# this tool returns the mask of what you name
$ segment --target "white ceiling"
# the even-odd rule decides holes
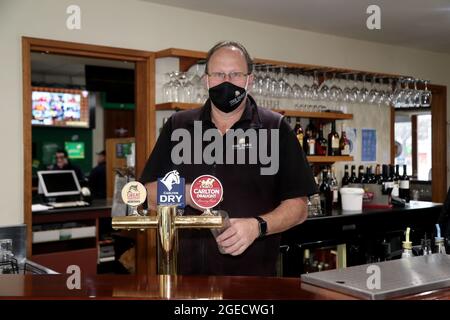
[[[439,52],[450,53],[450,0],[226,0],[222,1],[206,0],[141,0],[150,2],[247,20],[310,31],[369,41],[378,42]],[[366,26],[366,20],[369,15],[365,11],[370,4],[377,4],[381,10],[381,30],[369,30]]]

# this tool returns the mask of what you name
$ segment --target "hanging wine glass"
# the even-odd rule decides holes
[[[350,96],[349,97],[351,102],[354,103],[358,102],[359,91],[357,78],[357,74],[354,74],[353,77],[353,84],[350,92]]]
[[[403,79],[398,79],[396,82],[396,87],[393,93],[393,103],[395,107],[400,108],[402,107],[401,102],[402,101],[404,92],[402,86],[402,82],[405,80]]]
[[[319,98],[319,84],[318,80],[317,71],[314,71],[314,74],[313,83],[310,88],[311,95],[310,98],[315,101],[317,101]]]
[[[346,80],[345,82],[345,86],[343,90],[343,102],[351,102],[351,97],[352,93],[349,84],[349,74],[346,74],[345,76]]]
[[[421,103],[422,107],[431,107],[432,95],[431,91],[428,90],[427,85],[429,82],[429,80],[424,80],[425,89],[421,92]]]
[[[323,80],[318,90],[319,94],[319,99],[323,101],[325,101],[329,100],[330,92],[330,90],[328,86],[327,85],[327,79],[326,72],[323,72]]]
[[[411,100],[413,107],[418,108],[421,106],[421,90],[418,90],[417,85],[418,79],[414,79],[414,88],[413,93],[411,99]]]
[[[390,77],[388,80],[388,84],[385,93],[386,93],[386,97],[384,101],[385,105],[387,106],[391,106],[393,99],[393,90],[392,83],[393,81]]]
[[[359,103],[363,103],[366,102],[367,97],[369,93],[369,92],[365,85],[366,85],[366,76],[365,73],[362,77],[362,87],[359,91],[358,97],[358,101]]]
[[[376,103],[377,99],[379,95],[379,93],[376,86],[376,78],[377,77],[373,76],[371,85],[371,89],[369,92],[367,100],[370,103]]]

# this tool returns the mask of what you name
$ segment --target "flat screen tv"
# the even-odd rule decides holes
[[[64,127],[89,128],[89,117],[90,119],[88,100],[87,95],[80,90],[68,89],[62,89],[38,87],[32,87],[32,125],[37,126]]]

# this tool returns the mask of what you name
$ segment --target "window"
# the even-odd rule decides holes
[[[417,118],[417,179],[426,181],[431,180],[432,153],[431,142],[431,136],[432,138],[431,129],[431,114],[426,114],[422,115],[418,115]]]
[[[395,164],[403,165],[407,164],[407,174],[418,180],[425,181],[431,181],[431,175],[432,157],[431,149],[432,138],[431,129],[431,112],[397,112],[395,122],[395,142],[396,146]],[[413,128],[417,127],[417,131],[414,135]]]

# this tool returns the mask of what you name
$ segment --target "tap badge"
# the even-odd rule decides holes
[[[190,194],[193,202],[199,207],[203,209],[210,209],[214,207],[220,203],[222,199],[223,195],[223,188],[221,183],[216,177],[209,175],[203,175],[196,178],[193,182],[190,189]]]
[[[177,170],[173,170],[165,174],[164,178],[158,178],[157,189],[157,205],[176,205],[181,208],[185,208],[185,180],[179,174]]]
[[[138,206],[144,202],[146,198],[147,194],[147,192],[145,188],[140,182],[136,181],[131,181],[126,184],[122,189],[121,195],[124,203],[130,206]]]

